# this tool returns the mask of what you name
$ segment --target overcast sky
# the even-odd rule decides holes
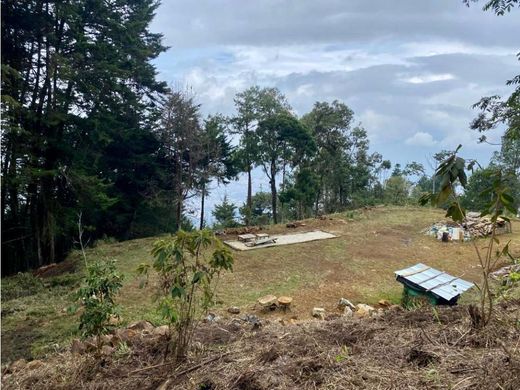
[[[486,95],[507,95],[511,90],[504,82],[520,72],[520,64],[514,55],[520,50],[520,26],[518,9],[503,17],[482,11],[482,2],[467,7],[459,0],[269,0],[243,1],[237,0],[185,1],[163,0],[152,27],[154,31],[163,33],[165,44],[171,48],[156,61],[161,79],[178,86],[187,85],[193,87],[204,114],[219,112],[233,114],[233,95],[254,84],[277,87],[286,95],[296,114],[300,116],[309,111],[316,101],[342,100],[354,110],[356,121],[362,123],[369,135],[372,151],[378,151],[387,159],[404,164],[413,160],[426,164],[427,157],[442,149],[453,149],[461,142],[465,156],[477,158],[486,164],[494,147],[477,143],[478,134],[469,129],[469,123],[476,113],[470,106]]]

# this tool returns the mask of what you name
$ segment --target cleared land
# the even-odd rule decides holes
[[[472,243],[442,243],[420,232],[430,224],[443,219],[443,211],[424,208],[385,208],[387,207],[332,215],[326,220],[307,220],[305,228],[289,229],[281,225],[269,227],[266,232],[272,235],[309,231],[319,229],[336,234],[338,238],[244,252],[235,252],[234,272],[223,276],[219,285],[220,304],[216,311],[226,317],[226,307],[234,305],[241,307],[242,311],[273,318],[280,317],[304,319],[309,318],[312,307],[319,306],[332,311],[341,296],[356,302],[375,304],[381,298],[399,302],[402,286],[394,280],[393,271],[421,262],[474,282],[479,282],[480,272]],[[82,274],[68,273],[42,280],[44,285],[35,287],[31,285],[18,294],[11,294],[7,300],[5,293],[10,292],[19,281],[9,278],[2,280],[2,362],[22,357],[37,357],[67,345],[75,335],[78,320],[65,311],[71,302],[71,296]],[[124,324],[139,319],[145,319],[160,325],[153,298],[153,277],[148,287],[142,290],[134,271],[139,263],[151,261],[150,249],[155,237],[119,243],[102,243],[88,251],[88,258],[115,258],[125,277],[125,283],[119,298]],[[278,312],[262,313],[255,308],[256,298],[268,294],[293,296],[293,310],[285,315]],[[513,233],[501,236],[501,240],[511,240],[511,251],[520,255],[520,222],[513,221]],[[82,264],[76,252],[68,261],[74,264]],[[485,245],[485,241],[478,241],[480,247]],[[468,293],[463,299],[472,299]]]
[[[247,246],[244,241],[232,240],[224,241],[227,245],[236,250],[244,251],[284,245],[297,244],[313,241],[328,239],[337,237],[336,235],[318,230],[299,233],[276,235],[272,235],[268,238],[275,240],[275,242],[252,246]]]

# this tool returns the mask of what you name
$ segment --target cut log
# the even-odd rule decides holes
[[[278,298],[278,303],[283,310],[285,310],[289,309],[293,299],[294,298],[286,296],[282,296]]]
[[[267,295],[258,299],[258,303],[263,307],[265,308],[269,308],[273,306],[273,305],[276,306],[277,302],[277,297],[273,295]]]

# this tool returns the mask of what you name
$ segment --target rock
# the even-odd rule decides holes
[[[112,347],[107,345],[104,345],[101,350],[101,354],[107,356],[111,355],[115,350],[116,349]]]
[[[343,311],[345,307],[349,307],[352,310],[356,310],[356,306],[349,301],[349,300],[344,298],[340,298],[339,302],[338,302],[337,306],[339,310]]]
[[[26,368],[27,364],[26,360],[24,359],[20,359],[15,361],[9,366],[9,370],[12,372],[20,371]]]
[[[213,313],[208,313],[207,318],[206,316],[206,321],[209,322],[216,322],[220,321],[220,317]]]
[[[267,308],[271,308],[276,307],[277,303],[277,297],[273,295],[267,295],[258,299],[258,302],[262,307]]]
[[[87,348],[86,347],[84,343],[83,343],[78,339],[74,339],[71,344],[71,353],[76,354],[81,354],[85,353]]]
[[[343,314],[344,317],[348,318],[352,318],[354,314],[353,310],[348,306],[347,305],[344,309]]]
[[[249,324],[253,325],[253,329],[255,329],[259,328],[262,324],[262,323],[259,318],[256,315],[248,314],[241,318],[244,322],[250,323]]]
[[[321,319],[325,319],[325,310],[324,308],[316,307],[314,308],[313,308],[311,313],[313,317]]]
[[[400,305],[394,304],[389,307],[390,312],[391,311],[402,311],[404,310]]]
[[[375,310],[372,306],[364,304],[358,304],[357,307],[355,314],[356,317],[362,318],[371,316],[375,311]]]
[[[231,307],[229,307],[227,311],[232,314],[240,314],[240,308],[235,306]]]
[[[32,370],[37,369],[43,366],[45,364],[40,360],[34,360],[27,363],[26,368],[28,370]]]
[[[131,324],[126,328],[137,332],[141,332],[145,331],[148,332],[152,332],[154,328],[154,326],[149,322],[144,320],[140,320],[142,321],[135,322]]]
[[[378,304],[381,306],[385,307],[389,307],[393,304],[387,300],[383,299],[382,299],[378,301]]]
[[[136,331],[132,329],[118,329],[115,335],[119,341],[124,342],[128,344],[130,344],[137,335]]]
[[[156,336],[160,336],[160,337],[169,335],[170,330],[168,325],[161,325],[163,326],[156,327],[152,332],[153,335]]]

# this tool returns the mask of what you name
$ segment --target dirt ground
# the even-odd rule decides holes
[[[2,384],[4,389],[160,389],[247,389],[251,390],[286,389],[496,389],[512,390],[520,388],[520,329],[519,324],[520,301],[500,304],[495,321],[483,330],[475,331],[470,328],[466,308],[462,306],[439,308],[424,307],[411,312],[396,308],[386,311],[379,316],[361,319],[330,315],[325,321],[309,320],[293,325],[264,320],[259,327],[237,319],[204,324],[198,329],[188,361],[182,364],[163,360],[166,338],[139,336],[133,338],[126,354],[113,354],[97,360],[88,355],[73,355],[69,352],[60,353],[47,360],[3,369]]]
[[[468,242],[462,243],[456,242],[444,243],[423,234],[423,230],[436,221],[444,221],[444,213],[438,210],[419,208],[404,208],[376,207],[353,214],[339,214],[328,216],[325,220],[315,219],[304,220],[306,226],[290,230],[281,224],[266,230],[271,234],[310,231],[318,229],[335,234],[339,238],[256,250],[247,253],[235,251],[234,273],[224,275],[220,292],[223,309],[233,304],[247,310],[253,310],[263,316],[275,318],[308,318],[313,307],[323,307],[329,311],[334,309],[339,299],[343,297],[357,303],[361,302],[375,305],[382,298],[398,304],[402,293],[402,285],[395,281],[394,271],[405,268],[420,262],[473,282],[480,282],[480,269],[473,245]],[[259,311],[255,304],[256,299],[268,294],[293,296],[294,301],[291,313],[267,312]],[[511,241],[510,246],[513,253],[520,254],[520,222],[513,222],[513,233],[498,237],[504,242]],[[478,240],[478,247],[485,247],[488,241]],[[468,293],[464,299],[472,300],[472,294]]]
[[[310,231],[317,229],[336,234],[338,238],[243,252],[234,251],[235,260],[234,273],[224,274],[219,282],[218,294],[220,303],[213,311],[225,320],[232,319],[226,308],[237,305],[244,314],[252,314],[275,322],[280,319],[302,321],[310,318],[312,307],[324,307],[328,313],[333,312],[338,301],[342,296],[356,303],[376,304],[382,298],[398,304],[402,293],[402,286],[395,281],[394,271],[420,262],[474,282],[479,282],[481,272],[471,243],[443,243],[421,232],[433,223],[444,219],[442,211],[426,208],[398,207],[378,207],[369,209],[332,215],[324,219],[311,219],[303,221],[306,227],[288,228],[282,224],[262,229],[269,234],[283,234]],[[6,301],[4,293],[5,280],[2,281],[2,364],[19,358],[34,359],[66,348],[77,334],[78,319],[66,311],[72,303],[72,296],[82,276],[78,274],[64,274],[42,279],[46,285],[33,294]],[[123,325],[142,318],[160,326],[163,321],[157,311],[157,303],[154,299],[154,277],[146,289],[139,289],[140,280],[136,276],[135,270],[140,263],[151,262],[150,250],[155,238],[151,237],[132,241],[100,243],[87,251],[88,260],[116,258],[119,270],[124,274],[124,285],[117,299],[120,306]],[[291,310],[287,312],[260,310],[255,303],[258,298],[268,294],[287,295],[294,298]],[[513,253],[520,256],[520,221],[514,221],[513,233],[499,237],[503,242],[510,241]],[[471,302],[475,297],[475,292],[467,292],[462,298],[462,302]],[[69,260],[76,258],[81,263],[79,253],[74,253]],[[236,235],[221,236],[221,239],[236,238]],[[485,246],[486,242],[479,239],[478,246]]]

